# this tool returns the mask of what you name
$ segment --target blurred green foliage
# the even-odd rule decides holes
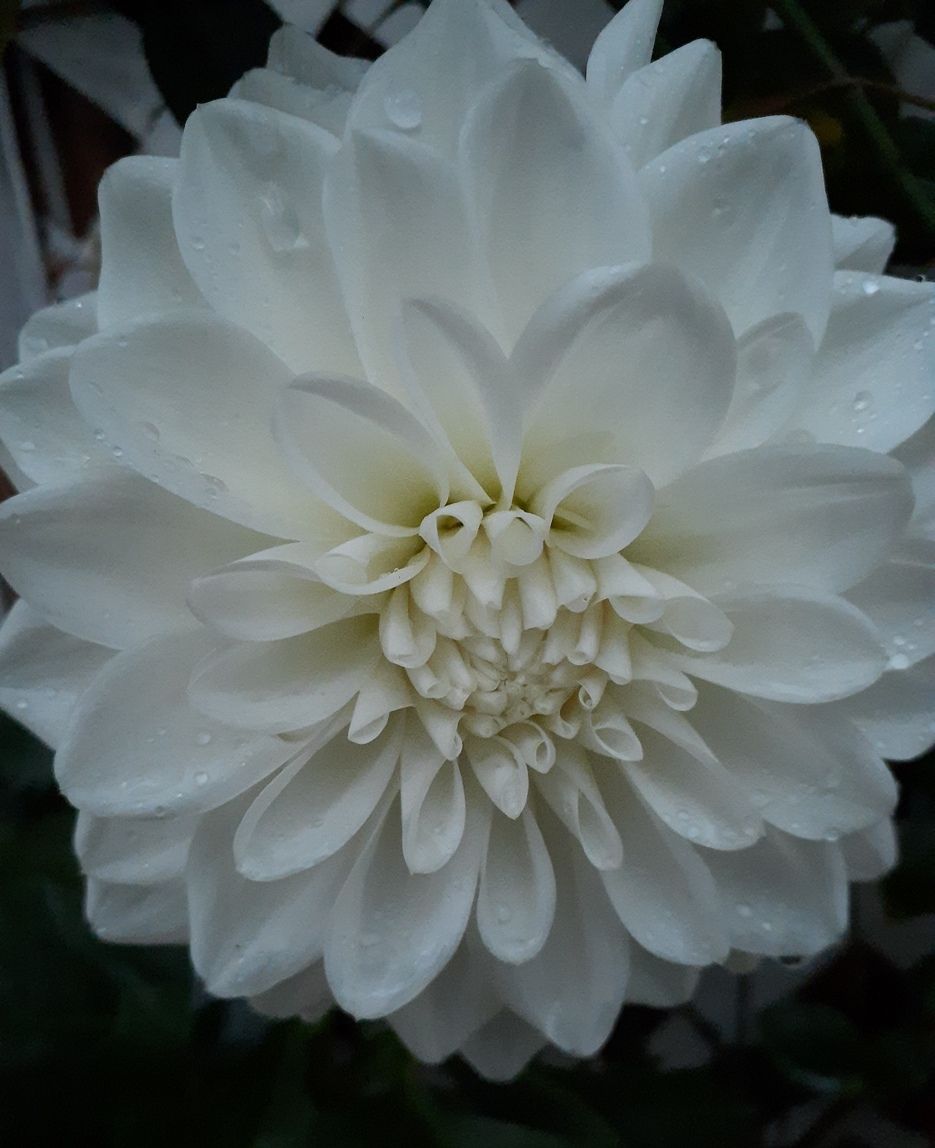
[[[729,1040],[691,1007],[679,1012],[707,1053],[691,1067],[672,1068],[652,1049],[670,1013],[628,1006],[601,1056],[582,1064],[544,1057],[510,1086],[487,1085],[456,1059],[436,1070],[417,1065],[386,1028],[333,1014],[314,1027],[260,1019],[243,1004],[210,1000],[195,982],[184,950],[110,946],[94,940],[83,921],[81,879],[71,851],[72,814],[53,786],[50,753],[6,718],[0,736],[0,1141],[15,1148],[65,1144],[125,1148],[223,1144],[224,1148],[291,1148],[295,1146],[430,1145],[442,1148],[666,1148],[688,1140],[694,1148],[742,1148],[786,1144],[806,1148],[935,1144],[935,955],[899,965],[855,923],[854,936],[787,998],[761,1012],[738,1038]],[[935,7],[930,0],[667,0],[661,34],[665,50],[704,35],[724,49],[726,115],[731,118],[786,112],[808,118],[822,143],[830,200],[837,212],[884,215],[899,227],[898,261],[922,270],[935,264],[935,123],[924,100],[911,104],[868,34],[878,23],[909,18],[919,33],[935,43]],[[260,0],[125,0],[115,6],[140,22],[154,75],[180,121],[197,102],[222,94],[243,69],[260,61],[274,18]],[[886,914],[892,922],[917,922],[935,911],[935,770],[922,761],[901,768],[900,865],[882,886]],[[373,54],[374,47],[340,15],[326,24],[324,39],[333,49]],[[858,1129],[874,1122],[889,1131],[861,1139]],[[763,25],[768,6],[781,16],[784,26]]]

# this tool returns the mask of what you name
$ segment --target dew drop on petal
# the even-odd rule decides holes
[[[384,110],[387,117],[394,126],[403,131],[414,131],[422,125],[422,111],[421,102],[416,92],[410,89],[406,89],[397,92],[388,94],[384,100]]]

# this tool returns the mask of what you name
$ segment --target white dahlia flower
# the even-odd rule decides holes
[[[101,185],[103,268],[98,294],[39,313],[23,331],[21,363],[1,381],[3,436],[25,488],[2,509],[3,572],[22,597],[2,628],[2,702],[55,747],[58,783],[79,811],[75,846],[88,877],[87,916],[104,939],[186,943],[209,990],[276,1015],[317,1016],[334,1002],[358,1018],[384,1017],[417,1056],[435,1062],[458,1050],[489,1077],[509,1077],[544,1043],[587,1056],[605,1041],[623,1002],[680,1003],[709,963],[817,953],[845,929],[848,881],[871,878],[892,862],[895,785],[881,758],[911,759],[933,740],[933,287],[880,275],[893,240],[888,224],[829,215],[816,141],[801,122],[774,118],[719,125],[719,53],[701,41],[649,63],[661,0],[631,0],[595,42],[586,81],[523,26],[504,0],[437,0],[414,32],[373,65],[333,56],[292,28],[275,35],[268,64],[187,121],[179,160],[133,157],[114,166]]]

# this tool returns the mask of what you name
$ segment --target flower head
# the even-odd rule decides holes
[[[39,313],[22,334],[22,361],[0,384],[4,437],[24,487],[2,510],[3,569],[21,595],[0,636],[0,699],[57,748],[57,779],[79,811],[76,847],[88,876],[88,917],[104,938],[187,943],[208,989],[278,1015],[316,1016],[334,1001],[357,1017],[385,1017],[418,1056],[436,1061],[459,1049],[488,1076],[510,1076],[546,1041],[585,1056],[601,1046],[625,1000],[671,1005],[689,996],[701,967],[739,957],[815,954],[845,929],[848,880],[870,878],[891,863],[894,783],[881,757],[912,758],[932,740],[932,550],[930,494],[933,289],[880,275],[893,240],[887,224],[829,215],[815,140],[801,123],[780,117],[720,126],[718,51],[699,41],[650,64],[659,0],[631,0],[596,41],[585,80],[530,33],[502,0],[437,0],[414,32],[371,67],[333,56],[291,28],[274,36],[269,63],[188,120],[179,161],[138,157],[118,163],[101,186],[103,269],[98,294]]]

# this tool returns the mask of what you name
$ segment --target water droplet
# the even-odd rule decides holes
[[[300,222],[294,206],[287,202],[281,189],[277,184],[267,183],[260,195],[260,219],[267,240],[274,251],[280,254],[309,247],[309,243],[302,231]]]
[[[394,126],[405,131],[414,131],[422,125],[422,111],[421,102],[417,93],[409,88],[395,93],[388,94],[384,100],[384,110],[387,117]]]
[[[140,425],[143,435],[152,441],[158,441],[160,437],[160,432],[157,426],[152,423],[147,422]]]
[[[889,660],[888,667],[894,670],[904,670],[908,668],[910,663],[907,655],[902,653],[897,653],[892,655]]]
[[[750,918],[752,915],[752,908],[747,904],[743,902],[738,902],[735,907],[738,915],[744,918]]]
[[[206,731],[201,731],[196,734],[195,741],[198,746],[206,746],[210,744],[212,740],[212,736],[210,732]]]
[[[209,775],[204,771],[199,771],[194,775],[194,779],[197,786],[202,787],[208,783]]]
[[[24,711],[28,709],[29,705],[28,701],[20,699],[22,700],[17,701],[15,708],[19,711]]]
[[[496,917],[499,923],[505,923],[509,921],[512,915],[512,912],[507,904],[500,902],[496,908]]]
[[[121,447],[114,447],[111,452],[114,458],[118,459],[122,458],[124,453]]]
[[[854,397],[852,406],[855,412],[862,412],[867,410],[871,406],[873,399],[872,395],[866,391],[859,391]]]
[[[198,251],[203,251],[205,248],[205,241],[203,237],[199,235],[196,235],[191,237],[191,244],[194,249]]]
[[[880,291],[880,285],[876,280],[868,279],[862,283],[862,291],[867,296],[872,296],[876,294]]]

